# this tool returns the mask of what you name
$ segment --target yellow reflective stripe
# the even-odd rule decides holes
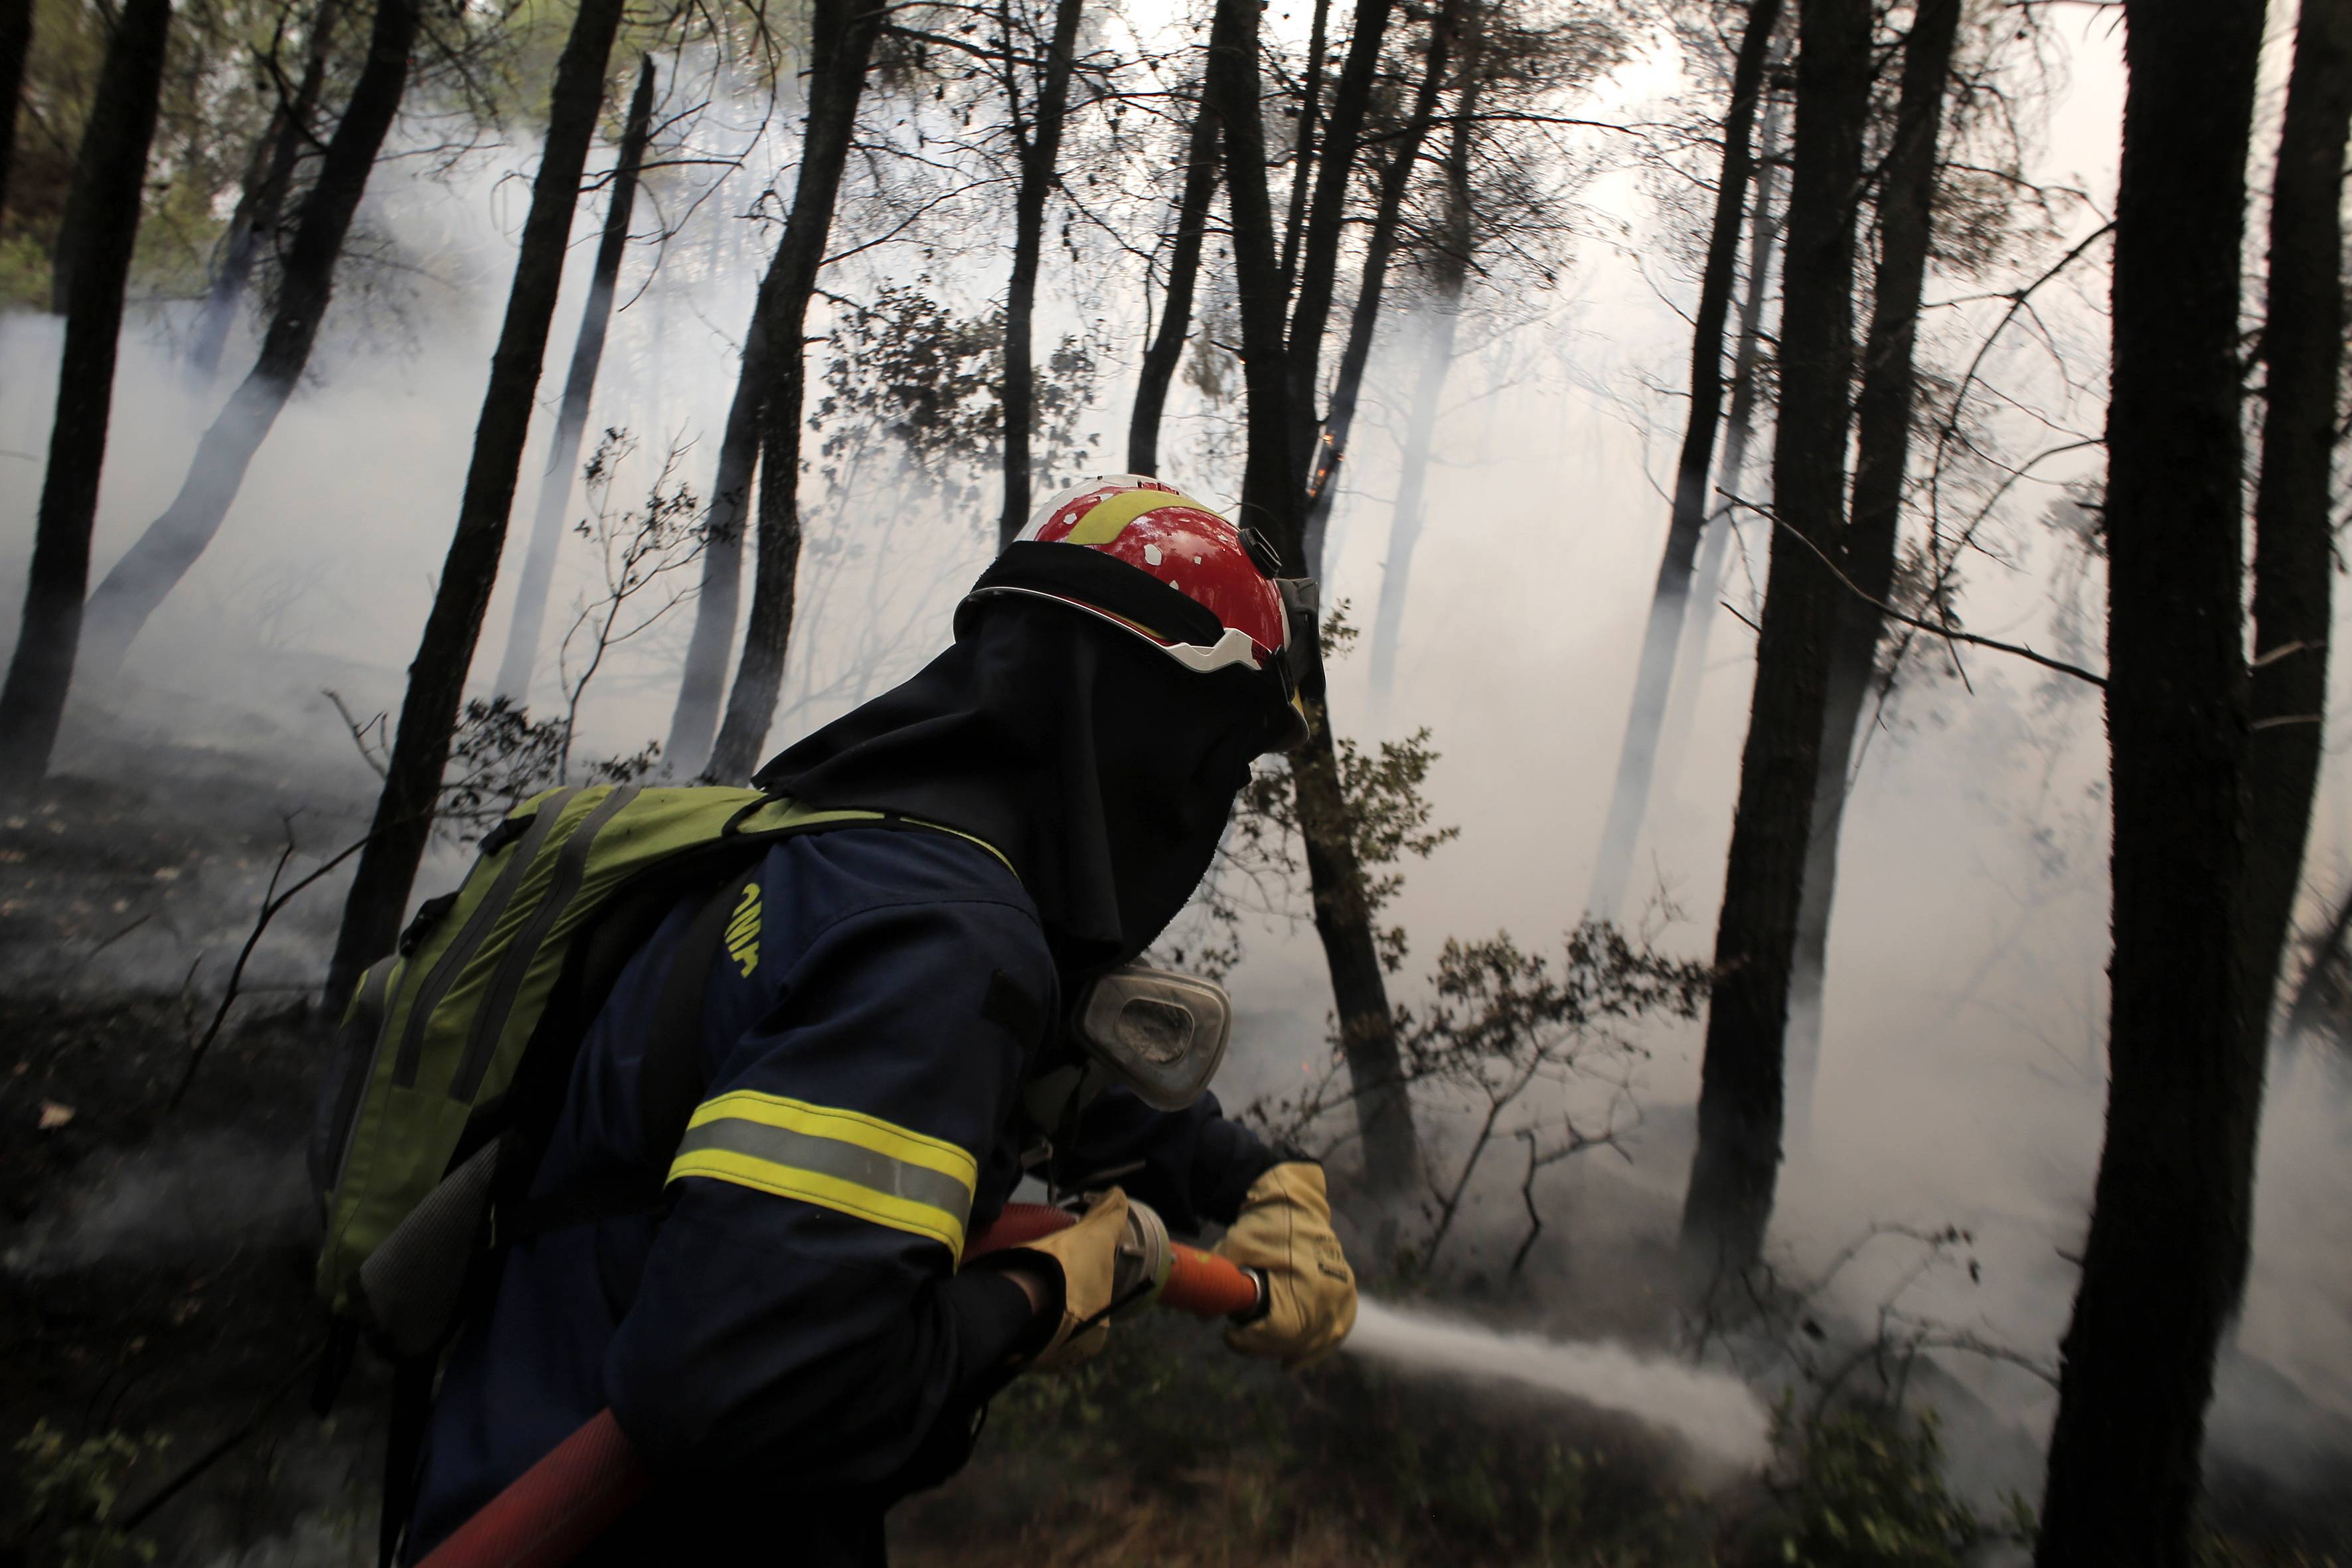
[[[862,1113],[752,1090],[734,1090],[706,1102],[696,1110],[667,1179],[699,1174],[795,1197],[940,1240],[960,1254],[978,1170],[974,1157],[959,1146]]]
[[[709,1149],[680,1156],[671,1168],[669,1181],[685,1176],[703,1176],[801,1200],[940,1242],[960,1260],[965,1239],[964,1221],[934,1206],[882,1194],[862,1185],[820,1173],[789,1167],[722,1150]]]
[[[1087,545],[1106,544],[1115,541],[1129,521],[1145,513],[1166,506],[1181,506],[1215,515],[1213,510],[1189,497],[1165,490],[1140,489],[1119,492],[1097,504],[1081,517],[1062,542]]]

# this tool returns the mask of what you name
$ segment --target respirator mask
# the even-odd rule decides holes
[[[1233,1011],[1230,998],[1222,987],[1203,978],[1130,963],[1104,973],[1082,990],[1071,1015],[1066,1046],[1055,1063],[1026,1084],[1023,1100],[1030,1119],[1040,1130],[1059,1133],[1085,1103],[1108,1086],[1122,1085],[1155,1109],[1171,1112],[1191,1106],[1203,1092],[1219,1067],[1231,1039]]]

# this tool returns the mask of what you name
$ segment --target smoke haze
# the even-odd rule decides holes
[[[1770,1249],[1792,1277],[1809,1278],[1873,1225],[1969,1231],[1980,1268],[1914,1273],[1901,1247],[1868,1248],[1824,1286],[1825,1306],[1867,1323],[1884,1302],[2048,1363],[2066,1322],[2102,1129],[2107,943],[2105,739],[2095,690],[1998,655],[1920,653],[1864,750],[1846,820],[1818,1090],[1787,1158]],[[1463,832],[1410,875],[1391,915],[1413,938],[1393,999],[1415,1003],[1442,938],[1507,931],[1537,948],[1576,922],[1589,881],[1667,507],[1663,492],[1687,329],[1673,309],[1690,283],[1651,258],[1633,180],[1609,174],[1591,187],[1597,232],[1538,324],[1454,368],[1385,734],[1433,729],[1435,819]],[[115,759],[141,734],[293,761],[345,806],[374,788],[321,687],[363,714],[394,707],[453,521],[520,209],[510,155],[435,184],[404,162],[380,170],[364,217],[431,265],[397,308],[341,294],[312,373],[263,448],[219,538],[137,643],[119,688],[74,697],[59,770]],[[2309,1049],[2275,1077],[2263,1131],[2252,1279],[2216,1408],[2216,1448],[2283,1468],[2352,1424],[2352,1209],[2341,1196],[2352,1110],[2340,1064]],[[845,496],[814,482],[791,665],[772,750],[891,683],[944,645],[953,599],[991,553],[994,496],[950,506],[928,477],[882,473]],[[614,497],[634,501],[672,442],[694,441],[685,472],[705,489],[762,250],[743,175],[669,251],[696,263],[646,280],[643,247],[629,257],[590,432],[626,426],[641,445]],[[8,1242],[6,1267],[27,1273],[118,1256],[175,1257],[296,1234],[302,1218],[293,1158],[210,1132],[127,1155]],[[1635,897],[1665,951],[1702,958],[1710,947],[1752,668],[1749,629],[1717,610],[1689,745],[1661,774],[1636,861]],[[1500,1339],[1368,1303],[1356,1344],[1365,1353],[1537,1382],[1617,1409],[1637,1405],[1725,1459],[1761,1453],[1762,1406],[1737,1384],[1612,1348]],[[2096,473],[2090,453],[2021,487],[1966,569],[1969,626],[2095,662],[2103,589],[2041,519],[2064,480]],[[1651,1023],[1629,1169],[1559,1168],[1538,1189],[1564,1247],[1669,1212],[1686,1173],[1700,1028]],[[173,360],[180,310],[125,335],[92,581],[169,500],[216,396],[189,394]],[[1255,931],[1233,986],[1244,1025],[1220,1091],[1230,1104],[1293,1086],[1324,1061],[1328,987],[1312,930],[1274,921]],[[1361,627],[1378,594],[1413,355],[1401,331],[1376,354],[1327,565],[1326,604],[1349,600]],[[19,597],[56,373],[58,324],[23,313],[0,322],[0,514],[15,518],[0,594]],[[2120,40],[2106,22],[2074,21],[2069,94],[2053,113],[2044,177],[2075,176],[2097,206],[2113,192]],[[688,610],[616,655],[583,709],[584,754],[628,753],[666,731]],[[1122,431],[1142,320],[1137,293],[1042,298],[1039,341],[1082,329],[1117,352],[1096,385],[1096,427]],[[1238,424],[1181,384],[1169,421],[1169,471],[1213,504],[1230,503],[1240,476]],[[982,232],[961,256],[877,252],[844,265],[839,291],[927,275],[963,307],[1001,290],[1004,258]],[[2040,1439],[2054,1401],[2032,1373],[1981,1356],[1945,1355],[1952,1380]],[[2314,905],[2352,871],[2352,777],[2329,755],[2308,859]],[[1467,1226],[1465,1266],[1496,1272],[1516,1240],[1515,1180]],[[2097,396],[2061,389],[2039,349],[1996,354],[1993,370],[2095,426]],[[2050,302],[2057,340],[2101,364],[2097,287]],[[592,247],[576,245],[540,396],[551,416]],[[1343,734],[1370,706],[1361,653],[1333,666],[1332,708]],[[547,416],[537,423],[509,531],[511,574],[540,481]],[[567,540],[549,616],[559,631],[593,564]],[[1748,529],[1724,597],[1750,615],[1764,542]],[[475,666],[481,695],[502,649],[511,586],[500,584]],[[1939,363],[1990,320],[1979,310],[1933,330]],[[1666,85],[1655,60],[1629,67],[1612,94],[1631,101]],[[452,885],[464,853],[446,846],[425,867],[417,896]],[[533,692],[543,710],[558,676],[551,641]],[[1433,1147],[1458,1153],[1460,1130],[1435,1120]],[[600,207],[583,202],[574,237],[593,236]]]

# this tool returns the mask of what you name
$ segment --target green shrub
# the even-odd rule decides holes
[[[1776,1504],[1755,1532],[1749,1562],[1800,1564],[1806,1568],[1958,1568],[1977,1547],[2031,1529],[2021,1505],[2012,1504],[2011,1520],[1997,1523],[1983,1519],[1948,1489],[1944,1478],[1941,1445],[1931,1415],[1909,1420],[1850,1411],[1800,1424],[1784,1400],[1775,1417],[1775,1446],[1788,1478],[1775,1486]]]
[[[31,1540],[42,1550],[35,1560],[52,1563],[59,1568],[118,1568],[153,1560],[155,1544],[118,1527],[112,1519],[124,1479],[145,1452],[160,1449],[167,1440],[135,1438],[114,1430],[74,1444],[42,1420],[16,1445]]]

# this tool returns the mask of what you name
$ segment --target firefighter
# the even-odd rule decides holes
[[[1064,1365],[1100,1347],[1127,1193],[1182,1232],[1225,1225],[1222,1251],[1268,1276],[1265,1314],[1227,1332],[1234,1349],[1297,1364],[1335,1346],[1354,1321],[1354,1280],[1332,1231],[1321,1171],[1223,1118],[1213,1095],[1170,1112],[1101,1078],[1063,1022],[1078,984],[1144,951],[1202,879],[1253,759],[1304,735],[1294,666],[1314,626],[1311,593],[1277,580],[1264,543],[1156,479],[1112,475],[1050,500],[957,608],[953,645],[911,679],[783,751],[754,783],[814,807],[882,810],[902,820],[781,840],[748,875],[701,993],[698,1106],[678,1147],[648,1148],[636,1094],[663,984],[691,910],[682,903],[630,961],[584,1039],[532,1190],[667,1177],[662,1207],[549,1229],[504,1249],[491,1292],[454,1344],[424,1436],[405,1552],[419,1557],[593,1412],[608,1404],[658,1484],[595,1552],[597,1562],[681,1562],[697,1547],[803,1568],[883,1563],[884,1511],[965,1463],[987,1399],[1022,1369]],[[996,1215],[1026,1168],[1069,1192],[1103,1192],[1077,1226],[958,1269],[961,1243]]]

